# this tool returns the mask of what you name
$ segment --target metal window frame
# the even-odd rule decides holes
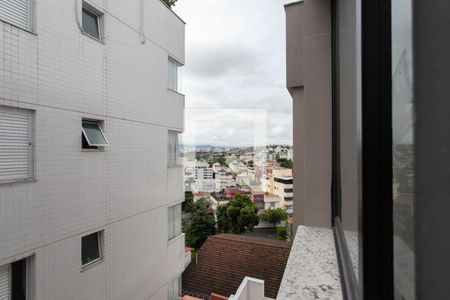
[[[362,180],[361,184],[362,196],[358,201],[360,226],[359,231],[359,282],[356,282],[343,231],[340,225],[341,209],[340,165],[339,144],[339,95],[337,53],[337,1],[332,1],[332,33],[333,56],[332,75],[333,87],[332,91],[333,149],[332,180],[332,219],[344,296],[347,299],[393,299],[393,243],[392,194],[392,120],[391,27],[391,0],[385,1],[361,1],[361,82],[361,109],[362,143],[361,155],[362,159]]]
[[[168,56],[168,60],[169,64],[168,66],[170,69],[170,63],[172,63],[176,66],[175,71],[176,69],[175,79],[176,77],[176,87],[174,88],[170,86],[170,82],[171,82],[169,77],[170,73],[168,71],[168,89],[177,93],[179,93],[179,85],[180,81],[178,77],[179,75],[179,68],[183,65],[174,58],[170,56]]]
[[[82,2],[81,13],[81,26],[82,32],[92,38],[101,42],[103,42],[104,39],[103,34],[103,21],[104,13],[85,1]],[[99,37],[98,38],[92,35],[84,30],[83,21],[83,10],[85,10],[90,13],[96,16],[97,25],[98,29],[98,33]]]
[[[107,147],[109,146],[109,142],[105,135],[101,125],[100,122],[83,120],[82,123],[81,129],[83,134],[89,146],[94,147]],[[106,144],[95,144],[91,143],[83,127],[83,124],[86,123],[97,125],[102,135],[106,142]]]
[[[12,178],[0,180],[0,184],[7,183],[11,183],[31,181],[35,179],[35,145],[34,147],[35,141],[35,111],[25,108],[19,108],[0,105],[0,109],[3,110],[15,112],[28,112],[28,119],[29,117],[28,123],[29,127],[28,128],[29,139],[28,144],[28,155],[29,163],[28,176],[19,178]]]
[[[102,238],[103,230],[101,231],[99,231],[91,233],[82,237],[81,240],[81,242],[82,244],[83,242],[83,238],[89,236],[93,234],[96,234],[97,238],[97,242],[99,253],[99,258],[93,260],[85,264],[83,264],[83,257],[81,261],[82,262],[81,267],[83,269],[96,263],[102,260],[103,258],[103,247]],[[83,248],[83,244],[82,245]]]
[[[179,158],[180,152],[180,137],[182,133],[182,132],[177,131],[173,130],[169,130],[168,133],[168,138],[167,147],[169,147],[170,143],[170,139],[169,141],[171,134],[172,134],[176,135],[175,152],[175,157],[174,155],[175,161],[173,162],[169,161],[170,157],[169,156],[169,150],[168,153],[167,162],[168,168],[179,167],[184,165],[182,164],[184,163],[180,162],[180,156]]]

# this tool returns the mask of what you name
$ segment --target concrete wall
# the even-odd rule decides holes
[[[139,28],[140,0],[121,1],[117,0],[91,2],[105,13],[105,40],[99,42],[82,33],[77,25],[74,1],[38,0],[36,4],[34,34],[20,29],[0,21],[0,105],[30,109],[35,111],[35,182],[0,185],[0,266],[32,254],[35,255],[36,299],[145,299],[166,294],[166,284],[180,273],[180,268],[168,266],[170,260],[184,264],[184,251],[172,251],[181,257],[168,257],[167,226],[167,206],[183,200],[183,168],[167,168],[167,130],[183,131],[184,96],[167,89],[167,65],[168,55],[184,63],[184,23],[158,0],[144,0],[145,44],[141,43]],[[105,133],[110,143],[104,152],[81,152],[81,118],[103,120]],[[81,273],[81,236],[104,229],[104,260]]]
[[[329,0],[307,0],[286,5],[287,59],[287,87],[293,97],[294,171],[294,229],[298,224],[311,226],[326,227],[331,227],[331,111],[331,90],[332,86],[331,77],[331,16]]]

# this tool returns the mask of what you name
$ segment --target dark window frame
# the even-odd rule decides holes
[[[338,20],[337,2],[332,0],[332,80],[333,84],[332,93],[332,181],[331,185],[332,197],[331,201],[332,213],[331,217],[335,236],[343,292],[346,299],[393,299],[393,231],[392,208],[392,110],[391,49],[391,0],[385,1],[361,1],[361,64],[362,112],[362,197],[359,214],[360,225],[359,234],[360,275],[358,284],[355,277],[345,239],[340,223],[341,213],[340,146],[339,92],[338,77],[339,68],[338,61],[338,32],[337,28]]]
[[[102,261],[104,256],[103,251],[103,240],[102,242],[103,236],[103,231],[99,231],[86,235],[81,238],[81,268],[84,269],[93,265],[100,261]],[[83,253],[83,239],[92,235],[96,235],[98,251],[99,257],[85,263],[82,261],[84,260]]]

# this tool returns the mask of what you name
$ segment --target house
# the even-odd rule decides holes
[[[209,297],[213,292],[227,297],[236,293],[241,283],[245,277],[252,277],[264,280],[264,295],[275,300],[280,285],[291,248],[291,242],[229,234],[218,234],[220,235],[209,236],[207,240],[200,249],[196,260],[191,263],[183,274],[182,284],[184,294],[192,295],[198,297]]]

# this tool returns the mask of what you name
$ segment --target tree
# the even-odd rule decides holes
[[[216,232],[214,217],[206,212],[207,207],[204,200],[200,200],[195,203],[195,210],[192,217],[190,224],[186,226],[186,242],[188,246],[192,247],[197,249],[201,247],[206,240],[210,235],[214,235]]]
[[[280,167],[290,169],[294,168],[293,167],[293,161],[291,159],[279,158],[278,157],[277,161],[280,166]]]
[[[174,4],[178,1],[176,0],[163,0],[164,3],[171,8],[171,7],[176,5]]]
[[[288,231],[286,227],[280,227],[278,228],[277,229],[277,235],[278,239],[283,240],[287,240],[288,236]]]
[[[194,204],[193,199],[194,197],[192,192],[188,191],[186,191],[185,194],[185,200],[182,204],[182,211],[188,213],[195,211],[194,210]]]
[[[227,204],[219,206],[217,211],[218,223],[218,228],[220,232],[232,232],[237,234],[241,234],[248,230],[252,231],[255,226],[259,224],[258,210],[255,204],[251,201],[249,197],[244,195],[235,195],[232,201]]]
[[[277,225],[283,221],[286,221],[288,217],[287,213],[282,209],[280,208],[275,209],[271,208],[268,209],[268,210],[261,214],[261,220],[271,223],[274,229],[275,229]]]

